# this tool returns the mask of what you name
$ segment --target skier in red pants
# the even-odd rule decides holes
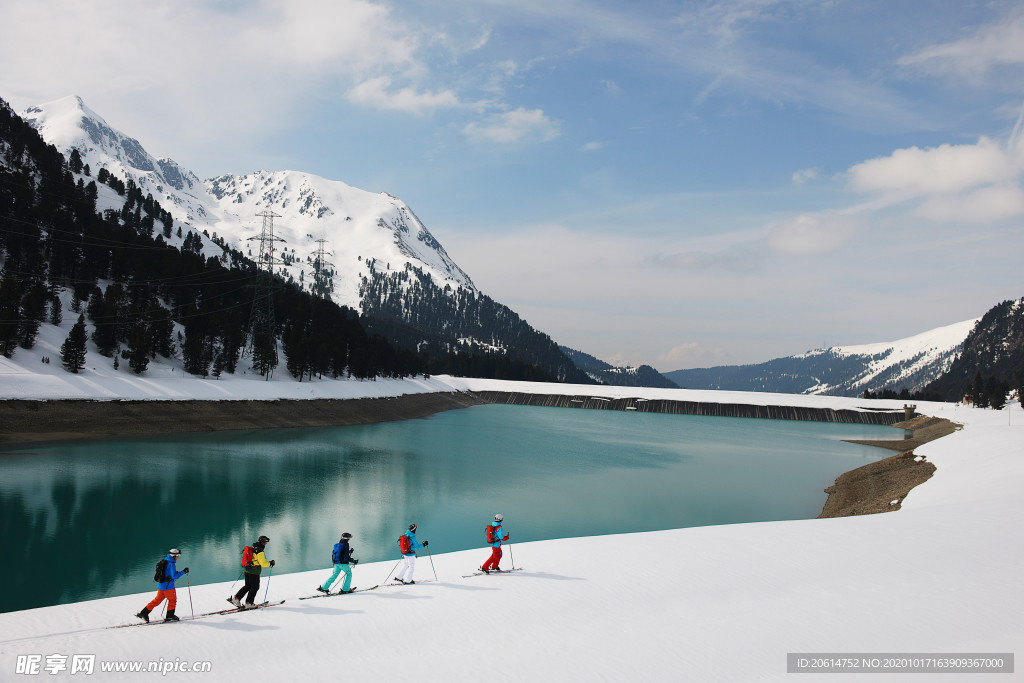
[[[503,521],[503,515],[499,513],[495,515],[494,520],[487,528],[487,541],[492,548],[492,553],[489,559],[479,568],[486,573],[492,570],[500,571],[499,564],[502,557],[501,543],[508,540],[510,536],[506,534],[502,537],[501,533]]]
[[[164,565],[161,575],[157,593],[153,600],[142,609],[136,616],[149,624],[149,614],[166,599],[168,604],[165,622],[172,622],[181,620],[175,615],[176,603],[176,597],[175,580],[189,573],[189,568],[187,567],[180,571],[176,569],[176,562],[180,554],[180,550],[171,548],[163,563]]]

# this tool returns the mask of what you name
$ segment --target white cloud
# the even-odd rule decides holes
[[[769,229],[768,244],[777,253],[800,255],[815,255],[831,252],[840,248],[854,232],[855,224],[849,217],[837,214],[810,215],[806,214],[790,220],[773,224]]]
[[[933,148],[914,147],[896,150],[889,156],[872,159],[851,167],[847,173],[851,188],[859,191],[880,193],[884,198],[882,206],[910,200],[920,201],[914,210],[917,215],[933,221],[976,224],[1002,220],[1024,214],[1024,190],[1021,186],[1021,175],[1024,170],[1024,140],[1011,140],[1013,147],[1003,146],[988,138],[981,138],[977,143],[961,145],[944,144]]]
[[[474,142],[503,143],[503,144],[535,140],[548,141],[558,136],[560,132],[560,123],[549,118],[541,109],[528,110],[522,107],[511,111],[492,115],[482,122],[472,122],[463,128],[463,132],[468,139]]]
[[[0,66],[5,96],[17,109],[76,93],[114,126],[142,139],[153,153],[189,161],[215,154],[230,158],[259,144],[260,136],[295,124],[312,99],[329,99],[352,83],[383,75],[419,80],[427,69],[420,56],[422,37],[385,5],[363,0],[296,0],[289,2],[261,0],[245,3],[215,3],[193,0],[170,3],[139,3],[128,0],[108,0],[101,11],[75,0],[54,0],[43,3],[3,3],[3,19],[0,23]],[[39,50],[40,36],[46,36],[46,50]]]
[[[597,151],[605,147],[607,143],[596,141],[590,141],[581,146],[580,150],[586,152]]]
[[[811,180],[816,179],[819,175],[819,169],[815,168],[808,168],[799,170],[793,173],[792,178],[793,183],[799,186]]]
[[[916,67],[932,72],[956,75],[975,79],[998,67],[1024,64],[1024,14],[1005,18],[995,23],[983,26],[967,37],[954,41],[932,45],[900,59],[898,63],[903,66]]]
[[[941,195],[929,198],[917,210],[917,214],[936,221],[984,224],[1024,214],[1024,192],[1019,185],[1012,183],[1004,183],[977,189],[960,195]]]
[[[719,348],[703,346],[696,342],[689,342],[674,347],[658,356],[658,369],[666,372],[678,369],[712,367],[726,363],[726,354]]]
[[[620,85],[616,82],[608,79],[604,79],[600,81],[605,87],[605,92],[610,95],[617,96],[622,93],[622,89]]]
[[[1013,179],[1021,172],[1021,155],[1012,155],[997,142],[982,137],[976,144],[966,145],[945,144],[932,148],[911,147],[894,151],[891,155],[865,161],[850,168],[847,175],[854,190],[891,192],[914,196],[943,192],[958,192],[981,185]]]
[[[385,110],[394,110],[417,114],[421,114],[428,110],[457,107],[461,104],[455,93],[449,90],[438,92],[418,92],[408,87],[391,90],[392,80],[387,75],[362,81],[348,92],[349,101],[362,105]]]

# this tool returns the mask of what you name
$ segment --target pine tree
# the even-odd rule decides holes
[[[985,394],[985,384],[984,379],[980,371],[978,371],[972,386],[973,386],[973,401],[975,406],[980,407],[988,407],[988,402],[987,397]]]
[[[8,358],[13,356],[19,337],[20,324],[22,319],[20,300],[20,287],[12,271],[8,270],[0,281],[0,353]]]
[[[72,149],[69,158],[69,168],[75,173],[82,173],[83,169],[83,162],[77,149]]]
[[[78,320],[69,333],[61,348],[61,357],[65,369],[76,374],[85,367],[86,345],[87,337],[86,333],[84,315],[80,314]]]
[[[1002,382],[1000,382],[993,376],[988,379],[986,386],[986,394],[988,403],[993,409],[1000,410],[1006,405],[1006,389]]]
[[[60,325],[63,319],[62,304],[60,297],[56,290],[51,293],[50,299],[49,322],[54,325]]]
[[[130,367],[135,374],[142,374],[148,367],[152,349],[152,337],[146,324],[142,321],[138,321],[131,328],[128,339],[128,347],[124,355],[128,361]]]
[[[259,374],[269,379],[279,362],[276,344],[276,339],[264,333],[258,333],[253,335],[252,344],[252,355],[253,369]]]

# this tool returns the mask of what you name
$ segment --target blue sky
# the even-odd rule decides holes
[[[1019,264],[1024,248],[1024,7],[1020,3],[731,0],[702,2],[561,0],[259,1],[106,2],[99,7],[69,0],[34,3],[0,0],[0,95],[18,109],[72,94],[158,156],[170,157],[204,177],[264,169],[305,171],[404,199],[484,292],[509,306],[557,341],[617,363],[649,363],[661,370],[761,361],[824,346],[893,340],[980,315],[1001,300],[1024,296]]]

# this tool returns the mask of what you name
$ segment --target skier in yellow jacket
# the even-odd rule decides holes
[[[260,584],[260,577],[262,568],[275,566],[275,560],[266,560],[265,553],[266,545],[270,542],[269,538],[261,535],[257,541],[243,551],[243,567],[245,582],[244,586],[234,595],[228,598],[233,605],[241,609],[252,609],[256,607],[255,600]],[[244,596],[246,599],[243,605],[241,601]]]

